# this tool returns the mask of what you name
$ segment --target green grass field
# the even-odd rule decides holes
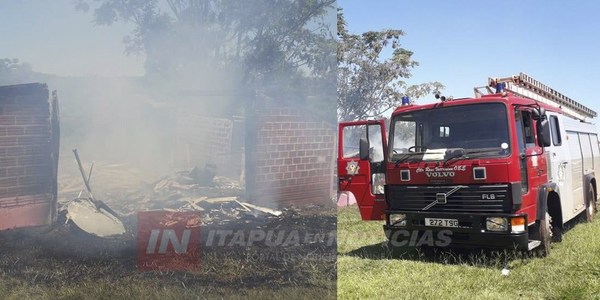
[[[525,256],[512,252],[472,251],[430,251],[424,252],[412,249],[390,249],[386,245],[382,227],[383,222],[375,221],[361,221],[357,206],[338,209],[338,225],[337,229],[338,241],[338,299],[509,299],[513,298],[526,299],[600,299],[600,219],[600,214],[593,223],[569,224],[573,226],[564,233],[562,242],[554,244],[550,255],[545,258]],[[504,277],[501,273],[503,268],[509,269],[510,273]]]

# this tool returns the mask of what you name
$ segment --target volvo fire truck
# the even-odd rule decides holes
[[[596,171],[600,171],[600,150],[597,130],[591,122],[598,113],[525,74],[502,78],[489,78],[486,86],[475,88],[475,97],[456,99],[435,96],[441,101],[417,106],[404,97],[402,105],[392,113],[387,136],[385,122],[381,120],[347,122],[339,124],[338,174],[340,191],[354,194],[363,220],[385,220],[384,231],[390,241],[400,245],[417,246],[437,246],[520,249],[525,251],[535,249],[545,256],[549,253],[552,241],[560,241],[565,223],[579,216],[586,221],[592,221],[598,200]]]

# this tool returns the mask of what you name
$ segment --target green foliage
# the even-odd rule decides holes
[[[79,0],[75,7],[84,11],[93,9],[94,22],[99,25],[110,25],[116,22],[128,22],[134,24],[134,29],[124,40],[127,54],[143,54],[146,58],[145,66],[148,78],[156,82],[171,79],[196,83],[198,79],[210,87],[217,83],[205,78],[198,78],[200,73],[214,73],[212,80],[245,84],[272,96],[281,94],[292,95],[318,89],[324,81],[333,85],[335,79],[336,65],[333,50],[335,46],[332,24],[328,24],[326,17],[329,12],[333,13],[335,0],[305,0],[301,1],[285,0],[276,1],[268,0],[132,0],[128,1],[114,0]]]
[[[337,21],[338,35],[337,58],[338,69],[337,80],[338,106],[338,118],[343,121],[356,120],[374,117],[380,117],[385,112],[399,105],[402,96],[406,95],[413,99],[417,99],[444,87],[438,82],[433,82],[413,85],[409,85],[405,80],[411,77],[411,70],[419,65],[412,58],[413,52],[401,47],[400,38],[405,34],[402,30],[389,29],[378,31],[369,31],[359,35],[348,32],[342,11],[338,8]],[[390,58],[382,59],[386,54],[391,50]]]

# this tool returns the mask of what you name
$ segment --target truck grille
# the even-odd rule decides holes
[[[435,212],[508,212],[510,209],[510,188],[508,184],[499,184],[497,185],[465,185],[447,197],[447,204],[435,204],[426,211]],[[406,210],[419,211],[426,207],[436,200],[436,194],[441,193],[447,193],[456,187],[456,185],[446,186],[417,186],[389,185],[386,192],[391,210]]]

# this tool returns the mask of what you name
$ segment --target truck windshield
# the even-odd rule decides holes
[[[452,159],[464,156],[473,157],[485,157],[504,156],[508,154],[510,147],[509,132],[506,106],[501,103],[490,102],[464,105],[434,108],[429,110],[413,111],[397,115],[392,119],[390,139],[390,159],[397,162],[415,159],[424,159],[432,153],[438,153],[438,159]],[[452,157],[443,157],[452,152]]]

